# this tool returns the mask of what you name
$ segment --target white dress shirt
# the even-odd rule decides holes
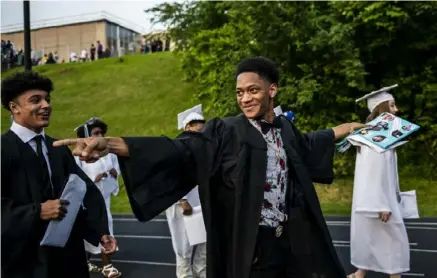
[[[39,134],[27,128],[22,126],[14,121],[10,129],[13,132],[25,143],[28,143],[36,153],[37,151],[37,144],[35,139],[34,138],[38,135],[42,135],[44,139],[43,141],[42,139],[42,151],[47,163],[50,179],[52,174],[50,163],[48,156],[48,150],[46,145],[45,138],[44,130],[40,133]]]

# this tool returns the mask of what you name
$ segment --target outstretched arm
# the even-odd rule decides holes
[[[114,138],[98,138],[94,137],[81,139],[67,139],[55,142],[54,146],[70,145],[74,146],[73,155],[79,156],[82,161],[93,162],[110,152],[117,155],[131,206],[137,218],[141,221],[146,221],[154,217],[179,200],[198,184],[199,179],[204,181],[210,177],[219,166],[225,145],[228,140],[229,134],[223,121],[215,119],[208,122],[202,132],[184,132],[175,139],[171,139],[167,137],[136,137]]]
[[[288,120],[291,126],[296,140],[297,147],[305,165],[311,177],[313,182],[328,184],[332,183],[334,178],[333,165],[333,160],[335,149],[335,141],[346,136],[351,132],[358,128],[360,128],[364,125],[357,123],[346,123],[330,129],[321,130],[309,133],[302,133]]]
[[[107,137],[108,141],[108,146],[109,152],[114,154],[120,157],[125,157],[129,156],[129,151],[128,146],[123,138],[117,137]]]

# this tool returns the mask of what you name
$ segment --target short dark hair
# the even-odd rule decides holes
[[[237,78],[239,74],[246,72],[252,72],[256,73],[266,80],[272,83],[279,84],[279,72],[277,68],[274,63],[270,60],[266,58],[262,57],[255,57],[253,58],[246,58],[239,62],[236,68],[235,78]]]
[[[46,92],[50,94],[53,89],[53,85],[52,81],[48,78],[37,73],[32,71],[28,71],[24,72],[20,72],[13,75],[2,80],[1,87],[1,99],[3,107],[10,111],[9,102],[27,91],[32,90],[41,90]]]
[[[104,136],[107,132],[107,128],[108,130],[107,124],[100,120],[95,120],[93,123],[89,124],[87,124],[89,134],[90,136],[93,129],[98,127],[102,129],[102,132]],[[84,125],[83,125],[79,127],[76,132],[77,132],[77,137],[80,138],[85,138],[85,129]]]

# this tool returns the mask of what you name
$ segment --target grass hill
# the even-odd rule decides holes
[[[58,138],[75,136],[74,128],[93,116],[100,117],[109,125],[108,134],[112,136],[123,135],[158,135],[165,134],[176,135],[176,118],[177,114],[192,105],[191,92],[196,88],[192,85],[181,81],[181,74],[178,68],[178,59],[169,53],[156,54],[158,55],[130,56],[124,58],[124,62],[119,62],[118,58],[105,59],[91,63],[73,63],[54,65],[45,65],[36,67],[32,69],[51,78],[55,89],[52,94],[52,101],[53,111],[51,123],[46,132]],[[10,126],[9,114],[2,112],[2,132]]]
[[[179,60],[170,53],[159,53],[154,55],[132,56],[124,57],[124,61],[120,62],[118,58],[111,58],[89,63],[73,63],[38,66],[34,70],[51,78],[54,83],[55,90],[52,94],[52,100],[53,112],[50,127],[45,131],[52,136],[58,138],[64,138],[75,137],[74,128],[93,116],[102,118],[109,125],[108,136],[133,136],[150,135],[155,136],[166,135],[171,137],[177,135],[177,113],[199,103],[192,99],[192,92],[197,89],[195,85],[182,81],[182,74],[179,69]],[[329,186],[321,185],[316,185],[322,206],[326,214],[349,214],[352,194],[352,179],[338,179],[334,184]],[[400,177],[402,190],[417,189],[421,215],[426,216],[437,216],[437,188],[434,181],[424,178]],[[117,197],[113,198],[112,205],[114,212],[123,213],[132,213],[123,185]],[[10,127],[9,113],[2,108],[1,119],[1,129],[3,133]],[[22,69],[16,69],[3,74],[2,78],[11,74]]]

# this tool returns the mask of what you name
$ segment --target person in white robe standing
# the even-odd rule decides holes
[[[113,228],[113,220],[110,208],[111,195],[117,196],[119,189],[118,177],[120,174],[120,169],[116,155],[112,154],[111,153],[94,163],[86,163],[79,160],[78,157],[75,157],[76,162],[81,168],[96,185],[100,190],[104,198],[108,215],[108,225],[111,237],[114,235]],[[121,273],[111,264],[109,256],[108,256],[101,252],[101,246],[94,246],[84,240],[85,249],[88,253],[88,258],[90,258],[91,254],[100,254],[103,266],[102,269],[88,261],[89,272],[101,272],[106,277],[113,278],[120,277]],[[78,138],[95,137],[103,137],[107,132],[107,125],[98,118],[92,118],[84,124],[75,129]]]
[[[193,207],[200,206],[198,187],[195,187],[184,197],[178,202],[174,204],[166,210],[166,215],[172,239],[172,243],[176,258],[176,274],[177,278],[189,278],[193,277],[206,278],[206,242],[192,246],[190,245],[185,225],[183,216],[192,214]],[[201,105],[199,105],[183,112],[178,115],[178,128],[188,131],[192,131],[199,132],[203,127],[205,123],[205,119],[202,115]]]
[[[400,193],[396,151],[392,149],[380,154],[365,145],[359,145],[357,149],[351,221],[351,264],[357,268],[356,272],[347,276],[351,278],[361,278],[366,276],[367,271],[373,271],[388,274],[391,278],[400,277],[401,273],[409,271],[410,265],[410,257],[409,242],[400,204]],[[388,88],[384,88],[371,93],[358,100],[367,99],[368,108],[371,113],[365,122],[370,122],[384,112],[395,114],[398,112],[393,96],[388,92]]]

